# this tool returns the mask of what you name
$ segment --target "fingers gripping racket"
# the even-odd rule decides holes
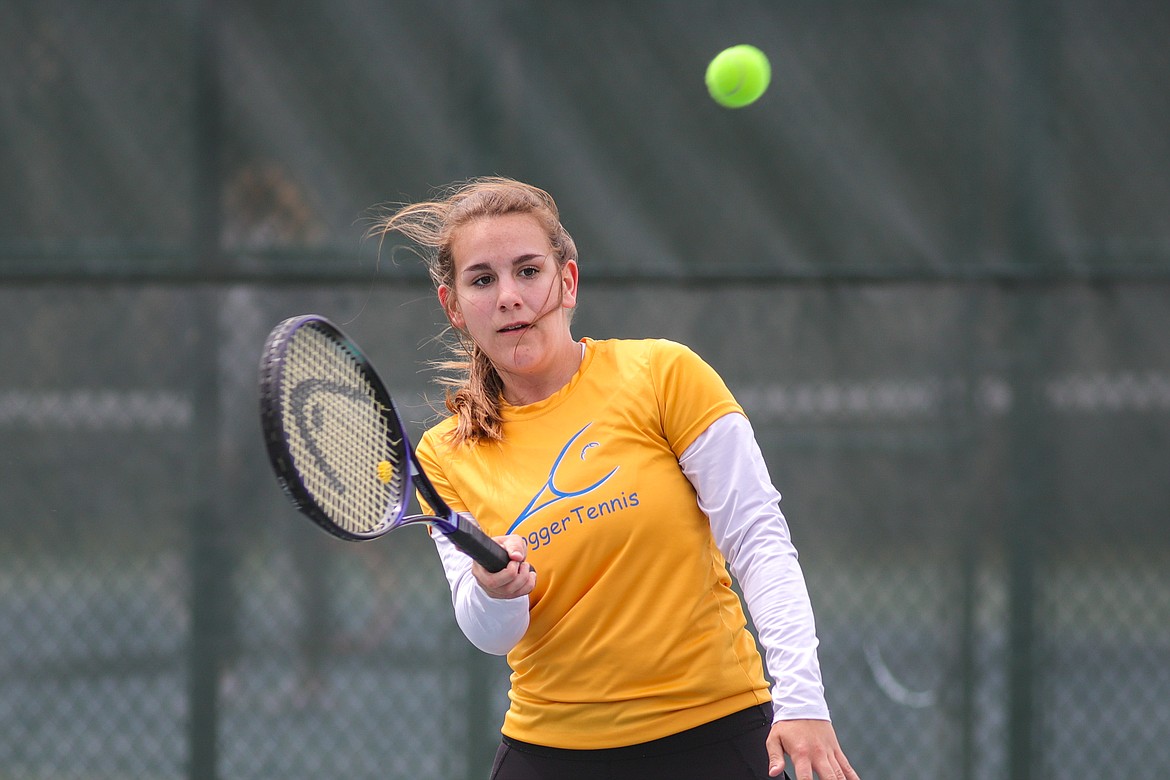
[[[325,318],[313,314],[286,319],[271,332],[264,347],[260,375],[261,423],[269,457],[283,490],[297,508],[329,533],[352,542],[375,538],[405,525],[422,523],[435,526],[460,549],[491,572],[501,571],[511,561],[504,548],[489,538],[468,516],[453,512],[438,495],[417,460],[392,399],[374,369],[355,344]],[[412,488],[417,489],[435,515],[407,515]]]

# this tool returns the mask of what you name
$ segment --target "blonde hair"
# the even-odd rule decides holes
[[[515,214],[528,214],[536,218],[547,234],[559,267],[577,259],[577,250],[573,240],[560,222],[559,211],[551,195],[537,187],[505,177],[478,177],[439,190],[436,199],[403,205],[377,218],[368,235],[383,238],[396,232],[415,243],[435,287],[455,287],[455,267],[452,246],[460,228],[479,219]],[[439,376],[438,383],[446,388],[445,407],[458,419],[450,441],[460,444],[502,439],[502,380],[487,356],[468,335],[455,328],[448,328],[457,335],[445,343],[454,357],[434,363],[436,368],[447,373]]]

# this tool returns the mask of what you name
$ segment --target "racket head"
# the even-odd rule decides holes
[[[410,444],[392,400],[376,372],[355,343],[324,317],[310,314],[288,318],[275,327],[265,342],[260,369],[260,420],[268,454],[280,486],[295,506],[327,532],[353,542],[376,538],[404,524],[413,486]],[[426,521],[416,516],[410,521]]]

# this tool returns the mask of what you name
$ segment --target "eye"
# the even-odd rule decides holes
[[[519,275],[524,278],[532,278],[536,276],[540,273],[540,268],[536,266],[525,266],[518,270]]]
[[[483,274],[472,279],[470,283],[471,287],[482,287],[486,286],[492,282],[493,278],[490,274]]]

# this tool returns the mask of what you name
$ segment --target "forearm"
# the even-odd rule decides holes
[[[697,492],[700,506],[710,520],[713,535],[739,584],[764,652],[766,666],[774,682],[773,697],[777,720],[810,718],[829,719],[817,656],[818,641],[809,595],[785,519],[778,506],[780,496],[773,485],[749,422],[740,414],[730,414],[715,421],[679,458],[684,471]]]
[[[511,650],[527,630],[529,619],[529,598],[525,596],[509,599],[496,599],[487,594],[472,574],[471,559],[458,550],[442,533],[432,529],[430,534],[438,550],[445,574],[451,587],[453,605],[457,623],[470,642],[483,652],[495,655],[504,655]]]
[[[767,668],[774,681],[773,696],[776,719],[829,719],[817,654],[819,642],[807,588],[794,550],[790,553],[779,552],[775,541],[758,538],[746,540],[731,568],[739,583],[764,651]]]

